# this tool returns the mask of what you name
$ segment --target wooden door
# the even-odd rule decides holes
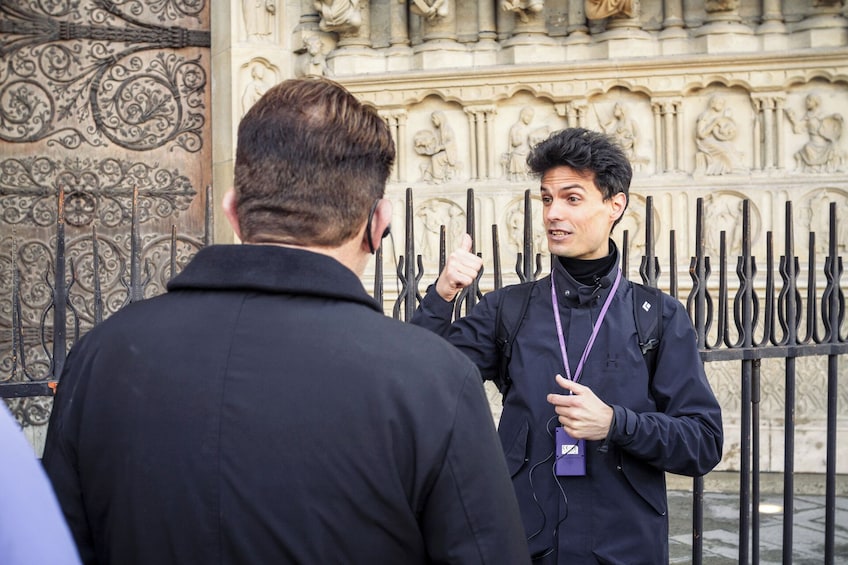
[[[208,239],[207,204],[211,180],[210,83],[210,5],[202,0],[0,0],[0,396],[16,399],[9,404],[24,424],[43,425],[49,413],[50,385],[57,378],[68,347],[91,326],[130,301],[162,292],[174,269],[185,263]]]

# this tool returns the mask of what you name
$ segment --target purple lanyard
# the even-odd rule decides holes
[[[591,350],[602,323],[615,294],[621,278],[621,270],[618,269],[615,279],[596,322],[593,327],[592,333],[585,347],[573,377],[571,373],[568,358],[561,320],[559,312],[558,301],[554,281],[555,277],[553,271],[551,274],[551,290],[553,310],[557,331],[561,353],[567,378],[575,382],[579,381],[585,361]]]

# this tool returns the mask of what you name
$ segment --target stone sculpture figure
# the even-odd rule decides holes
[[[516,15],[522,23],[528,23],[530,14],[536,14],[540,12],[544,9],[544,0],[502,0],[501,5],[501,9],[506,12],[510,11],[515,13]]]
[[[418,248],[424,259],[436,263],[439,259],[441,226],[445,225],[446,245],[451,246],[456,244],[465,232],[466,224],[464,211],[456,204],[443,199],[431,199],[422,203],[415,214],[420,223],[422,229],[416,231],[418,238]]]
[[[247,84],[244,90],[241,98],[242,110],[242,115],[244,115],[254,103],[260,99],[263,94],[267,91],[270,86],[265,80],[265,74],[266,68],[263,63],[255,62],[251,69],[251,79]]]
[[[246,35],[249,40],[257,39],[264,40],[270,40],[273,30],[273,22],[276,11],[276,0],[242,0],[242,10],[245,26]]]
[[[636,149],[640,134],[638,124],[627,116],[627,113],[624,107],[619,101],[614,104],[611,118],[604,123],[598,116],[598,121],[601,127],[606,134],[612,136],[624,150],[626,155],[631,162],[635,164],[643,164],[648,160],[638,155]]]
[[[427,161],[421,165],[422,180],[436,184],[452,180],[458,168],[456,143],[453,131],[446,119],[445,114],[441,111],[434,111],[431,115],[431,120],[435,130],[422,130],[416,133],[413,138],[415,151],[419,154],[427,157]]]
[[[511,127],[509,133],[509,150],[504,157],[504,163],[506,176],[511,181],[527,180],[528,175],[526,159],[531,147],[548,136],[550,129],[547,125],[535,129],[530,125],[534,117],[533,107],[523,107],[519,115],[519,119]]]
[[[728,251],[736,253],[742,250],[742,228],[743,202],[738,198],[727,193],[713,192],[706,202],[706,225],[710,226],[707,236],[710,253],[718,254],[720,250],[720,232],[725,232],[726,243]]]
[[[415,14],[423,17],[431,21],[441,18],[445,18],[449,13],[449,5],[447,4],[447,0],[411,0],[410,7],[411,12]]]
[[[838,171],[841,166],[844,157],[838,146],[843,131],[844,119],[842,115],[837,113],[826,115],[820,111],[821,101],[820,96],[813,94],[808,94],[805,100],[806,111],[802,117],[798,117],[792,109],[786,109],[785,113],[792,126],[795,133],[808,133],[809,139],[801,149],[795,153],[796,170],[801,172],[824,173],[830,173]]]
[[[319,28],[323,31],[345,31],[358,29],[362,22],[362,18],[359,7],[359,0],[315,0],[313,4],[320,16]]]
[[[610,17],[634,17],[638,15],[639,11],[639,0],[586,0],[584,6],[585,14],[588,19],[595,20],[604,19]]]
[[[705,0],[704,5],[705,11],[708,13],[731,11],[738,9],[739,5],[738,0]]]
[[[333,75],[327,64],[325,56],[323,52],[323,44],[320,38],[316,35],[312,35],[307,37],[303,40],[306,51],[306,57],[301,64],[300,72],[301,76],[319,76],[332,77]]]
[[[747,168],[741,161],[741,155],[732,144],[737,132],[737,126],[731,115],[730,109],[725,107],[725,98],[714,94],[709,100],[707,109],[698,116],[696,127],[696,146],[697,150],[695,172],[708,175],[718,175],[747,172]]]

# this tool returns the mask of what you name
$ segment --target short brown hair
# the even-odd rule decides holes
[[[239,125],[234,178],[238,221],[244,242],[268,242],[310,246],[337,246],[352,238],[365,221],[373,203],[384,194],[386,182],[395,158],[395,147],[387,125],[374,108],[363,104],[341,85],[327,78],[310,78],[287,80],[269,89],[248,111]]]

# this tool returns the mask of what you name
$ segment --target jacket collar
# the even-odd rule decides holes
[[[614,241],[609,240],[611,252],[615,254],[615,260],[611,269],[600,277],[601,282],[595,285],[585,285],[575,280],[564,267],[558,257],[554,257],[552,263],[552,277],[556,277],[555,283],[559,299],[573,306],[578,305],[591,305],[598,301],[605,300],[610,291],[618,269],[620,265],[620,258],[618,249]],[[604,282],[609,283],[604,286]]]
[[[376,301],[366,293],[361,281],[352,271],[331,257],[300,249],[271,245],[213,245],[201,249],[179,274],[167,284],[168,291],[185,289],[208,290],[241,290],[318,296],[358,302],[381,312],[382,310]]]

